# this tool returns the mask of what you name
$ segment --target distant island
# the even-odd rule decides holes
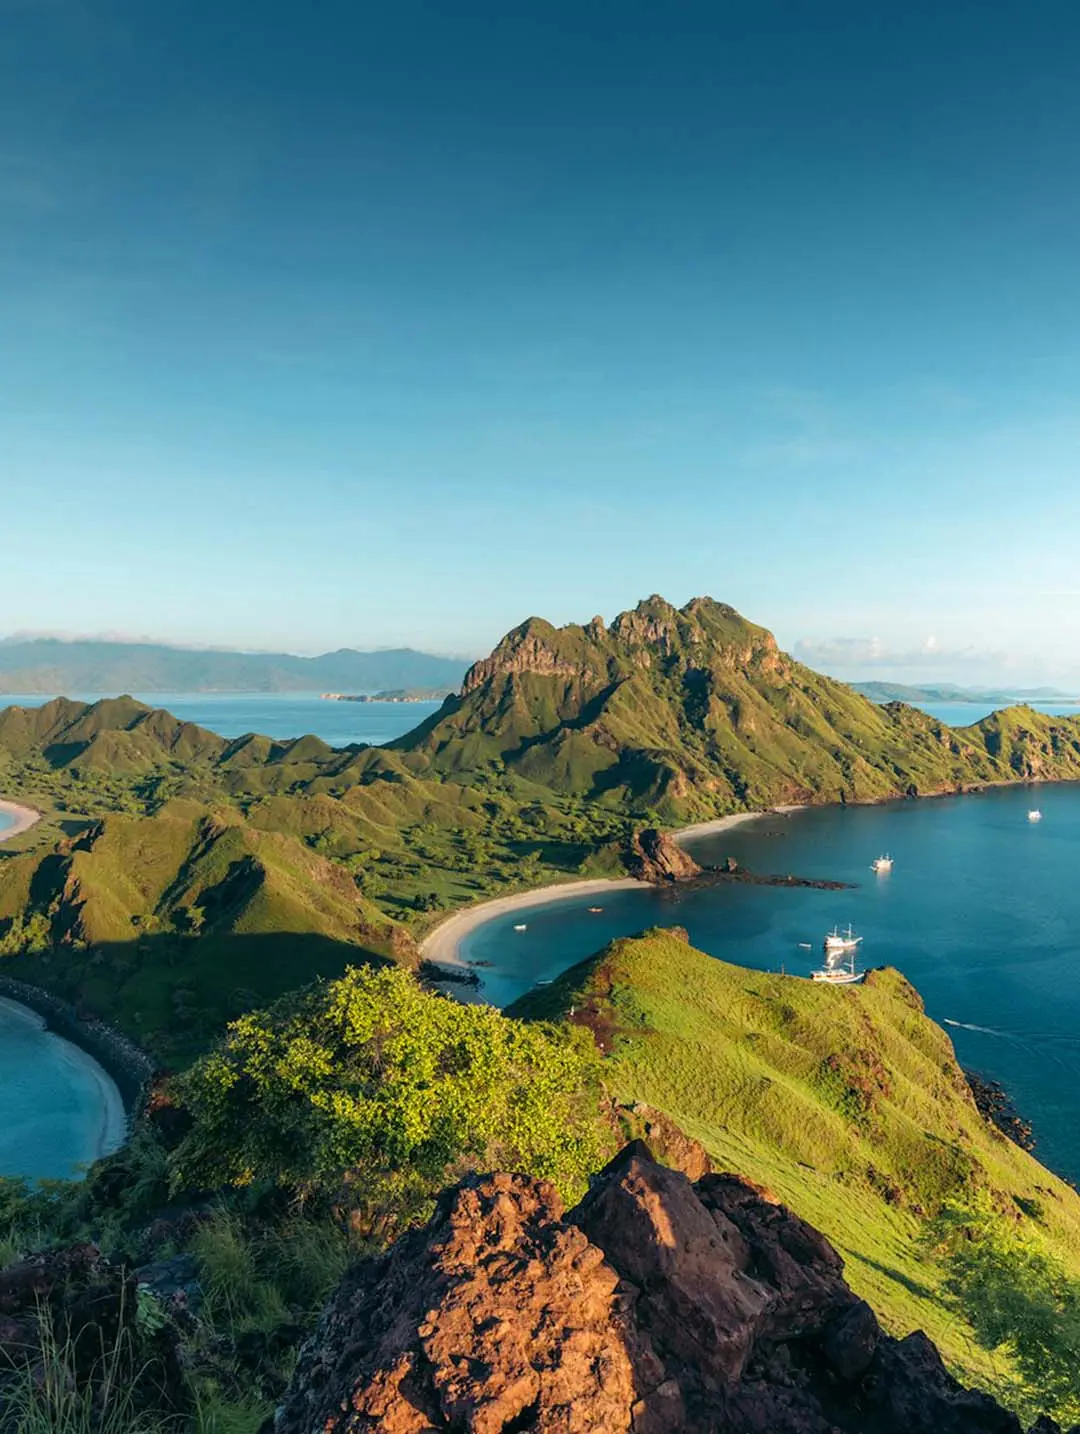
[[[456,687],[444,686],[439,688],[391,689],[371,693],[351,694],[332,692],[320,693],[321,700],[344,702],[371,703],[396,703],[401,704],[440,701],[456,691]]]
[[[911,703],[930,702],[948,702],[998,705],[1003,706],[1039,702],[1072,703],[1080,704],[1080,695],[1049,687],[1026,689],[988,688],[967,688],[950,684],[928,686],[899,684],[879,681],[851,683],[855,691],[877,703],[899,701]]]
[[[343,649],[308,658],[287,653],[194,649],[160,644],[111,641],[71,641],[49,638],[25,639],[0,639],[0,694],[143,693],[273,693],[334,691],[357,692],[453,690],[461,683],[468,665],[464,660],[402,648],[370,651]]]

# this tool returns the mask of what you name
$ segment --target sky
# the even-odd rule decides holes
[[[1075,3],[783,0],[612,0],[394,0],[394,4],[109,0],[0,0],[0,631],[117,632],[174,641],[307,651],[404,643],[471,656],[532,612],[559,622],[611,615],[656,590],[679,604],[700,593],[730,602],[805,656],[845,676],[1052,680],[1080,671],[1080,16]]]

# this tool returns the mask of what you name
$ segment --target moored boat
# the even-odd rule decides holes
[[[871,869],[875,872],[880,874],[891,871],[893,864],[893,860],[890,855],[883,855],[874,860],[871,865]]]
[[[513,928],[515,932],[523,932],[527,930],[527,926],[524,922],[519,924],[515,924]]]
[[[840,952],[853,950],[862,942],[862,937],[855,934],[849,923],[846,932],[841,932],[839,928],[834,926],[833,930],[824,938],[824,949],[828,952]]]
[[[867,973],[857,971],[855,965],[855,955],[853,949],[850,954],[846,965],[842,965],[837,962],[827,960],[826,966],[822,968],[811,972],[811,981],[831,985],[845,985],[861,983]]]
[[[1041,810],[1036,809],[1031,809],[1028,813],[1028,818],[1029,822],[1039,822],[1042,818]]]

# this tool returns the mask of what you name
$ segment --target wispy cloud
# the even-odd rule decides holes
[[[809,666],[841,669],[856,668],[907,669],[921,667],[965,668],[974,665],[1007,667],[1010,661],[1007,653],[967,647],[944,647],[932,633],[913,647],[892,647],[877,637],[836,637],[824,639],[802,639],[795,644],[794,655]]]

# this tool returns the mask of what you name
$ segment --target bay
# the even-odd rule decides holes
[[[1034,1125],[1038,1158],[1066,1177],[1080,1183],[1080,879],[1080,785],[1056,784],[879,805],[811,808],[783,817],[764,817],[687,844],[699,861],[710,864],[729,854],[750,871],[852,882],[854,889],[837,891],[732,884],[683,890],[635,889],[567,899],[492,920],[467,934],[460,950],[465,959],[483,963],[481,998],[501,1005],[601,948],[607,941],[656,925],[682,925],[695,947],[743,966],[807,977],[820,962],[823,936],[836,923],[851,923],[863,937],[860,966],[897,966],[920,991],[930,1017],[945,1024],[962,1064],[1003,1083],[1021,1112]],[[872,860],[887,851],[895,859],[892,874],[879,877],[869,870]],[[1027,811],[1038,805],[1044,817],[1029,823]]]
[[[95,1060],[68,1041],[46,1030],[42,1019],[24,1007],[0,997],[0,1176],[35,1178],[76,1178],[84,1166],[120,1146],[126,1135],[126,1122],[121,1096],[114,1082]]]

